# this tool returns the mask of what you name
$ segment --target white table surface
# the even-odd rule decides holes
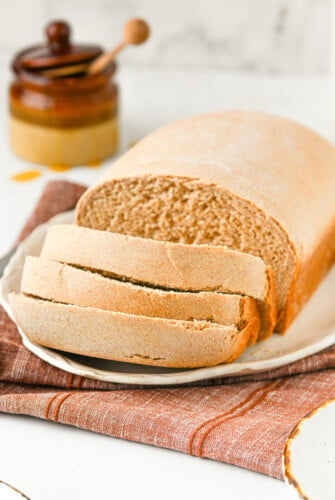
[[[179,453],[116,439],[69,427],[22,416],[0,414],[0,479],[18,487],[33,500],[139,498],[153,499],[190,498],[194,500],[214,497],[238,500],[276,500],[288,498],[290,494],[284,482],[229,465],[192,457]],[[330,83],[327,76],[267,76],[248,74],[229,74],[213,71],[156,70],[140,68],[122,68],[118,77],[122,92],[121,112],[123,139],[122,149],[160,125],[191,114],[230,108],[246,108],[278,113],[305,123],[332,140],[330,93]],[[6,130],[6,90],[8,81],[7,62],[5,57],[0,63],[3,78],[0,84],[0,160],[0,255],[9,248],[47,180],[64,178],[90,184],[102,171],[103,167],[98,169],[76,168],[62,174],[49,172],[41,166],[42,176],[28,183],[19,184],[9,180],[12,174],[34,167],[14,157],[8,149]]]

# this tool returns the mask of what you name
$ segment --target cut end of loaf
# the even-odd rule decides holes
[[[216,185],[206,184],[195,179],[180,177],[144,175],[137,177],[118,179],[107,181],[86,192],[79,202],[76,212],[76,221],[79,225],[95,229],[120,233],[158,240],[190,244],[200,244],[221,245],[260,257],[273,268],[278,299],[280,323],[276,326],[278,331],[285,329],[285,307],[288,295],[293,283],[296,257],[286,232],[278,223],[253,204]]]

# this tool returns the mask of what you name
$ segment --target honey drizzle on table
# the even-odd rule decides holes
[[[40,176],[41,172],[38,170],[26,170],[12,175],[10,179],[15,182],[25,182],[30,181]]]
[[[48,165],[47,168],[52,171],[55,172],[61,172],[68,171],[71,167],[71,166],[63,164],[56,164],[52,165]]]
[[[97,168],[101,166],[101,161],[91,161],[86,164],[86,167],[91,168]]]
[[[16,182],[27,182],[33,180],[43,174],[40,170],[26,170],[12,175],[10,178],[11,181]],[[60,173],[65,172],[74,167],[68,165],[58,164],[53,165],[47,165],[47,169],[53,172]],[[102,165],[100,161],[93,161],[84,165],[88,168],[98,168]]]

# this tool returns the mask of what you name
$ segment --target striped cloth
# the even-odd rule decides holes
[[[15,326],[2,309],[0,315],[0,411],[11,413],[29,415],[71,425],[116,437],[173,449],[197,456],[209,458],[237,465],[282,479],[281,458],[285,440],[298,420],[308,412],[328,399],[335,398],[335,345],[322,352],[281,368],[261,374],[203,382],[186,386],[163,388],[147,388],[100,382],[72,375],[51,366],[41,360],[24,348]],[[58,212],[71,208],[84,190],[83,186],[57,181],[48,184],[37,206],[22,232],[19,239],[27,235],[37,225]]]

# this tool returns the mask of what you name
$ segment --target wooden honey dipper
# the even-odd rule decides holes
[[[124,25],[123,32],[123,39],[115,48],[108,52],[104,53],[96,58],[93,62],[89,64],[87,71],[88,74],[95,74],[100,72],[104,70],[114,59],[117,53],[121,51],[125,47],[128,45],[138,45],[144,43],[148,39],[150,32],[148,24],[142,19],[135,18],[130,20]]]
[[[59,78],[68,76],[70,77],[81,73],[91,75],[99,73],[109,66],[119,52],[128,45],[140,45],[148,39],[150,32],[148,24],[143,19],[134,18],[126,22],[123,29],[123,39],[115,48],[96,57],[93,61],[88,63],[70,64],[64,66],[47,69],[44,69],[39,73],[43,76],[51,78]],[[47,32],[49,40],[49,44],[54,43],[54,37],[58,44],[68,42],[69,34],[69,29],[67,25],[59,23],[53,23],[47,28]],[[64,29],[66,32],[66,40],[59,40],[60,36],[63,35]]]

